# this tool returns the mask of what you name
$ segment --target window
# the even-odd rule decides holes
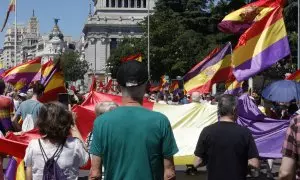
[[[115,0],[111,0],[111,7],[115,7]]]
[[[134,0],[129,0],[131,1],[130,6],[132,8],[134,8]]]
[[[146,8],[147,7],[146,3],[147,5],[147,0],[143,0],[143,8]]]
[[[141,0],[137,0],[137,8],[141,8]]]
[[[110,44],[110,50],[112,50],[109,52],[113,52],[112,51],[113,50],[117,48],[117,39],[116,38],[112,38]]]
[[[118,7],[122,7],[122,0],[118,0]]]
[[[109,7],[109,1],[111,0],[106,0],[106,7]]]
[[[124,0],[124,7],[127,7],[128,9],[128,0]]]

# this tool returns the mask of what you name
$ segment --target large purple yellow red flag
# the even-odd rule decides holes
[[[59,92],[60,93],[66,93],[65,82],[63,74],[61,70],[59,61],[56,63],[55,64],[51,61],[49,61],[49,62],[43,65],[42,69],[44,69],[41,78],[42,76],[42,83],[45,87],[44,93],[43,94],[41,98],[40,96],[40,101],[45,103],[46,102],[53,101],[57,100]]]
[[[1,27],[1,31],[2,33],[7,23],[9,16],[11,12],[15,11],[15,0],[11,0],[6,14],[6,17],[3,24],[2,29]]]
[[[297,71],[290,75],[286,77],[286,80],[291,80],[298,81],[299,83],[300,79],[300,70],[297,70]]]
[[[191,72],[190,70],[184,77],[184,89],[189,93],[196,91],[203,93],[208,93],[211,91],[213,83],[224,82],[229,78],[227,77],[232,77],[231,58],[231,52],[232,50],[231,43],[227,43],[224,48],[221,49],[217,51],[209,58],[203,63],[200,64],[202,65],[197,65],[196,64],[197,68],[193,68]]]
[[[249,78],[264,70],[290,54],[290,50],[286,30],[282,13],[283,9],[282,8],[283,1],[275,0],[259,0],[227,15],[219,25],[219,29],[225,32],[237,33],[236,26],[247,25],[247,28],[240,28],[241,32],[245,31],[240,37],[238,43],[233,51],[232,60],[233,72],[237,80],[240,82]],[[227,25],[235,22],[240,22],[233,25]]]
[[[8,70],[4,73],[1,75],[4,81],[7,82],[20,89],[24,88],[24,86],[28,86],[31,82],[35,81],[40,80],[40,75],[38,75],[40,71],[41,67],[41,58],[39,57],[35,59],[22,64],[12,68]]]

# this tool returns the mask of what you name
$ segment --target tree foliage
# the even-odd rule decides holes
[[[204,58],[212,50],[217,47],[225,44],[226,42],[231,41],[234,46],[238,40],[239,36],[225,34],[220,32],[217,27],[218,23],[230,12],[239,8],[252,1],[250,0],[221,0],[217,1],[211,0],[158,0],[156,4],[155,13],[150,16],[150,59],[152,79],[158,80],[162,74],[168,74],[172,79],[179,75],[183,75],[196,64]],[[115,74],[116,70],[120,63],[120,58],[139,52],[143,53],[143,61],[147,63],[147,17],[140,25],[146,35],[140,39],[126,39],[113,51],[109,60],[113,65],[113,77]],[[285,19],[291,47],[293,63],[295,61],[297,48],[297,20],[293,14],[297,14],[297,5],[296,0],[290,0],[285,9]],[[273,67],[278,67],[280,71],[283,66],[278,65]],[[272,71],[271,73],[279,71]]]
[[[64,76],[66,81],[76,81],[82,79],[84,79],[84,75],[88,72],[89,66],[87,61],[81,61],[79,58],[79,54],[78,52],[70,51],[65,51],[59,58],[61,59],[60,64],[61,62],[61,67],[63,70]],[[57,58],[56,61],[58,60]]]

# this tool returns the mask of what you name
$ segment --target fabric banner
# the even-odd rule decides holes
[[[281,151],[285,136],[285,134],[290,122],[289,120],[284,120],[272,119],[267,117],[261,112],[257,106],[253,101],[247,94],[243,94],[239,99],[239,105],[238,112],[239,116],[238,121],[239,124],[246,127],[250,130],[252,134],[255,139],[258,150],[261,157],[272,158],[281,158]]]
[[[168,117],[170,121],[179,150],[179,151],[175,156],[175,161],[176,165],[183,165],[193,163],[195,147],[202,129],[218,121],[217,112],[217,106],[208,104],[199,104],[193,103],[185,105],[165,105],[149,102],[145,100],[144,104],[146,108],[162,113]],[[238,123],[243,126],[247,127],[251,132],[255,140],[261,157],[270,158],[281,158],[281,152],[286,130],[289,124],[289,120],[280,120],[268,118],[259,110],[255,103],[251,100],[246,93],[239,98],[239,114]],[[76,123],[81,134],[84,139],[87,139],[88,135],[92,131],[93,123],[95,119],[94,108],[96,104],[105,101],[113,101],[121,105],[121,97],[119,96],[90,92],[86,100],[82,105],[73,107],[73,111],[76,113],[77,117]],[[0,139],[0,152],[14,156],[19,158],[23,158],[25,153],[25,149],[30,139],[35,139],[40,137],[36,129],[20,136],[9,134],[6,139]]]

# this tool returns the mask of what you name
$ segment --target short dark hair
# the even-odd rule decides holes
[[[66,109],[64,105],[58,102],[53,102],[43,105],[40,110],[37,121],[37,125],[39,129],[40,134],[46,136],[46,138],[57,142],[61,142],[65,141],[69,134],[71,128],[74,124],[72,113]]]
[[[237,98],[235,96],[228,94],[224,94],[219,98],[218,105],[218,114],[220,117],[225,116],[231,116],[236,115],[237,108],[238,104]]]
[[[31,87],[32,87],[33,91],[33,93],[39,96],[41,96],[43,93],[45,89],[44,85],[43,85],[38,81],[36,82],[34,82]]]
[[[2,80],[4,79],[0,79],[0,94],[3,95],[5,91],[6,86],[4,81]]]

